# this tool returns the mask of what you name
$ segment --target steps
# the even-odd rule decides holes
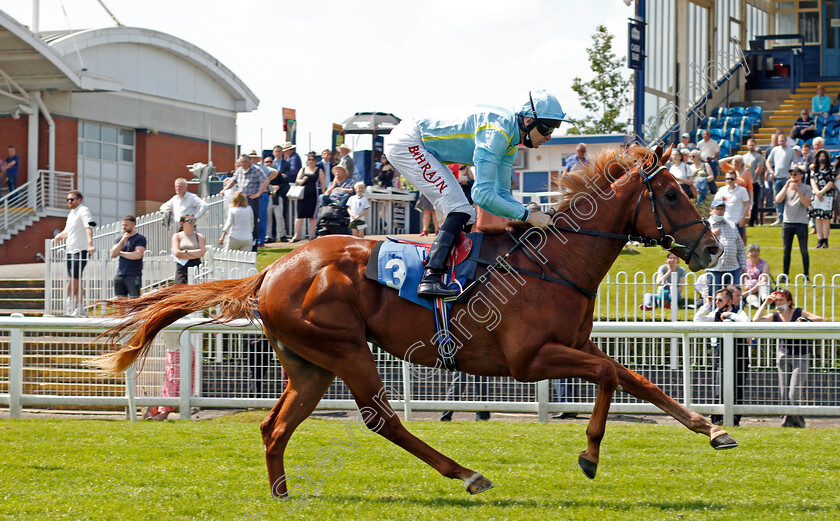
[[[840,81],[829,81],[827,82],[802,82],[796,90],[773,111],[765,110],[762,125],[753,136],[759,146],[763,148],[769,147],[772,135],[780,128],[787,133],[792,128],[802,109],[810,110],[812,97],[816,95],[816,87],[821,84],[825,89],[825,94],[834,100],[840,92]]]
[[[0,280],[0,316],[7,316],[13,313],[21,313],[26,316],[43,316],[45,307],[44,279],[7,279],[5,280]]]

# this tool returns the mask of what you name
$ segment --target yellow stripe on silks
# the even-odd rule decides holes
[[[495,130],[501,133],[510,144],[510,138],[507,134],[502,128],[495,125],[490,124],[486,124],[478,127],[476,131],[476,134],[482,130],[491,129]]]
[[[422,141],[429,141],[451,139],[470,139],[474,137],[474,135],[466,133],[462,133],[460,134],[454,134],[439,136],[424,136]]]
[[[510,148],[512,149],[505,154],[507,156],[509,156],[515,154],[518,148],[518,146],[514,146],[516,147]]]

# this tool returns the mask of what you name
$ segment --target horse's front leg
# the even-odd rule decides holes
[[[588,440],[587,449],[580,454],[578,462],[581,469],[589,478],[594,478],[599,460],[600,443],[605,433],[606,422],[613,395],[618,385],[618,376],[613,363],[600,357],[557,343],[547,343],[538,349],[534,356],[516,367],[511,367],[512,376],[521,381],[537,381],[545,379],[568,378],[576,377],[594,383],[599,386],[594,408],[586,430]]]
[[[670,397],[658,387],[642,376],[628,369],[607,355],[592,341],[588,341],[584,351],[603,358],[614,364],[618,377],[620,389],[635,397],[655,405],[694,432],[709,436],[712,447],[719,450],[737,447],[738,443],[722,428],[713,424],[702,415],[684,406]]]

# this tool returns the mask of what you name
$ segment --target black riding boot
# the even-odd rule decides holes
[[[425,270],[417,291],[418,296],[425,298],[443,298],[456,296],[461,292],[457,289],[451,289],[443,284],[442,277],[446,269],[446,261],[455,242],[469,218],[469,214],[455,212],[448,215],[434,241],[426,261]]]

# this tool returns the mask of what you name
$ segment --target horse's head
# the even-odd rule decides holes
[[[642,147],[632,147],[633,155],[642,157],[635,164],[629,177],[643,185],[635,208],[632,226],[637,234],[654,240],[665,249],[673,252],[686,263],[692,271],[715,266],[724,249],[711,232],[708,223],[699,213],[677,182],[664,165],[669,159],[672,147],[663,152],[663,146],[659,145],[653,150]]]

